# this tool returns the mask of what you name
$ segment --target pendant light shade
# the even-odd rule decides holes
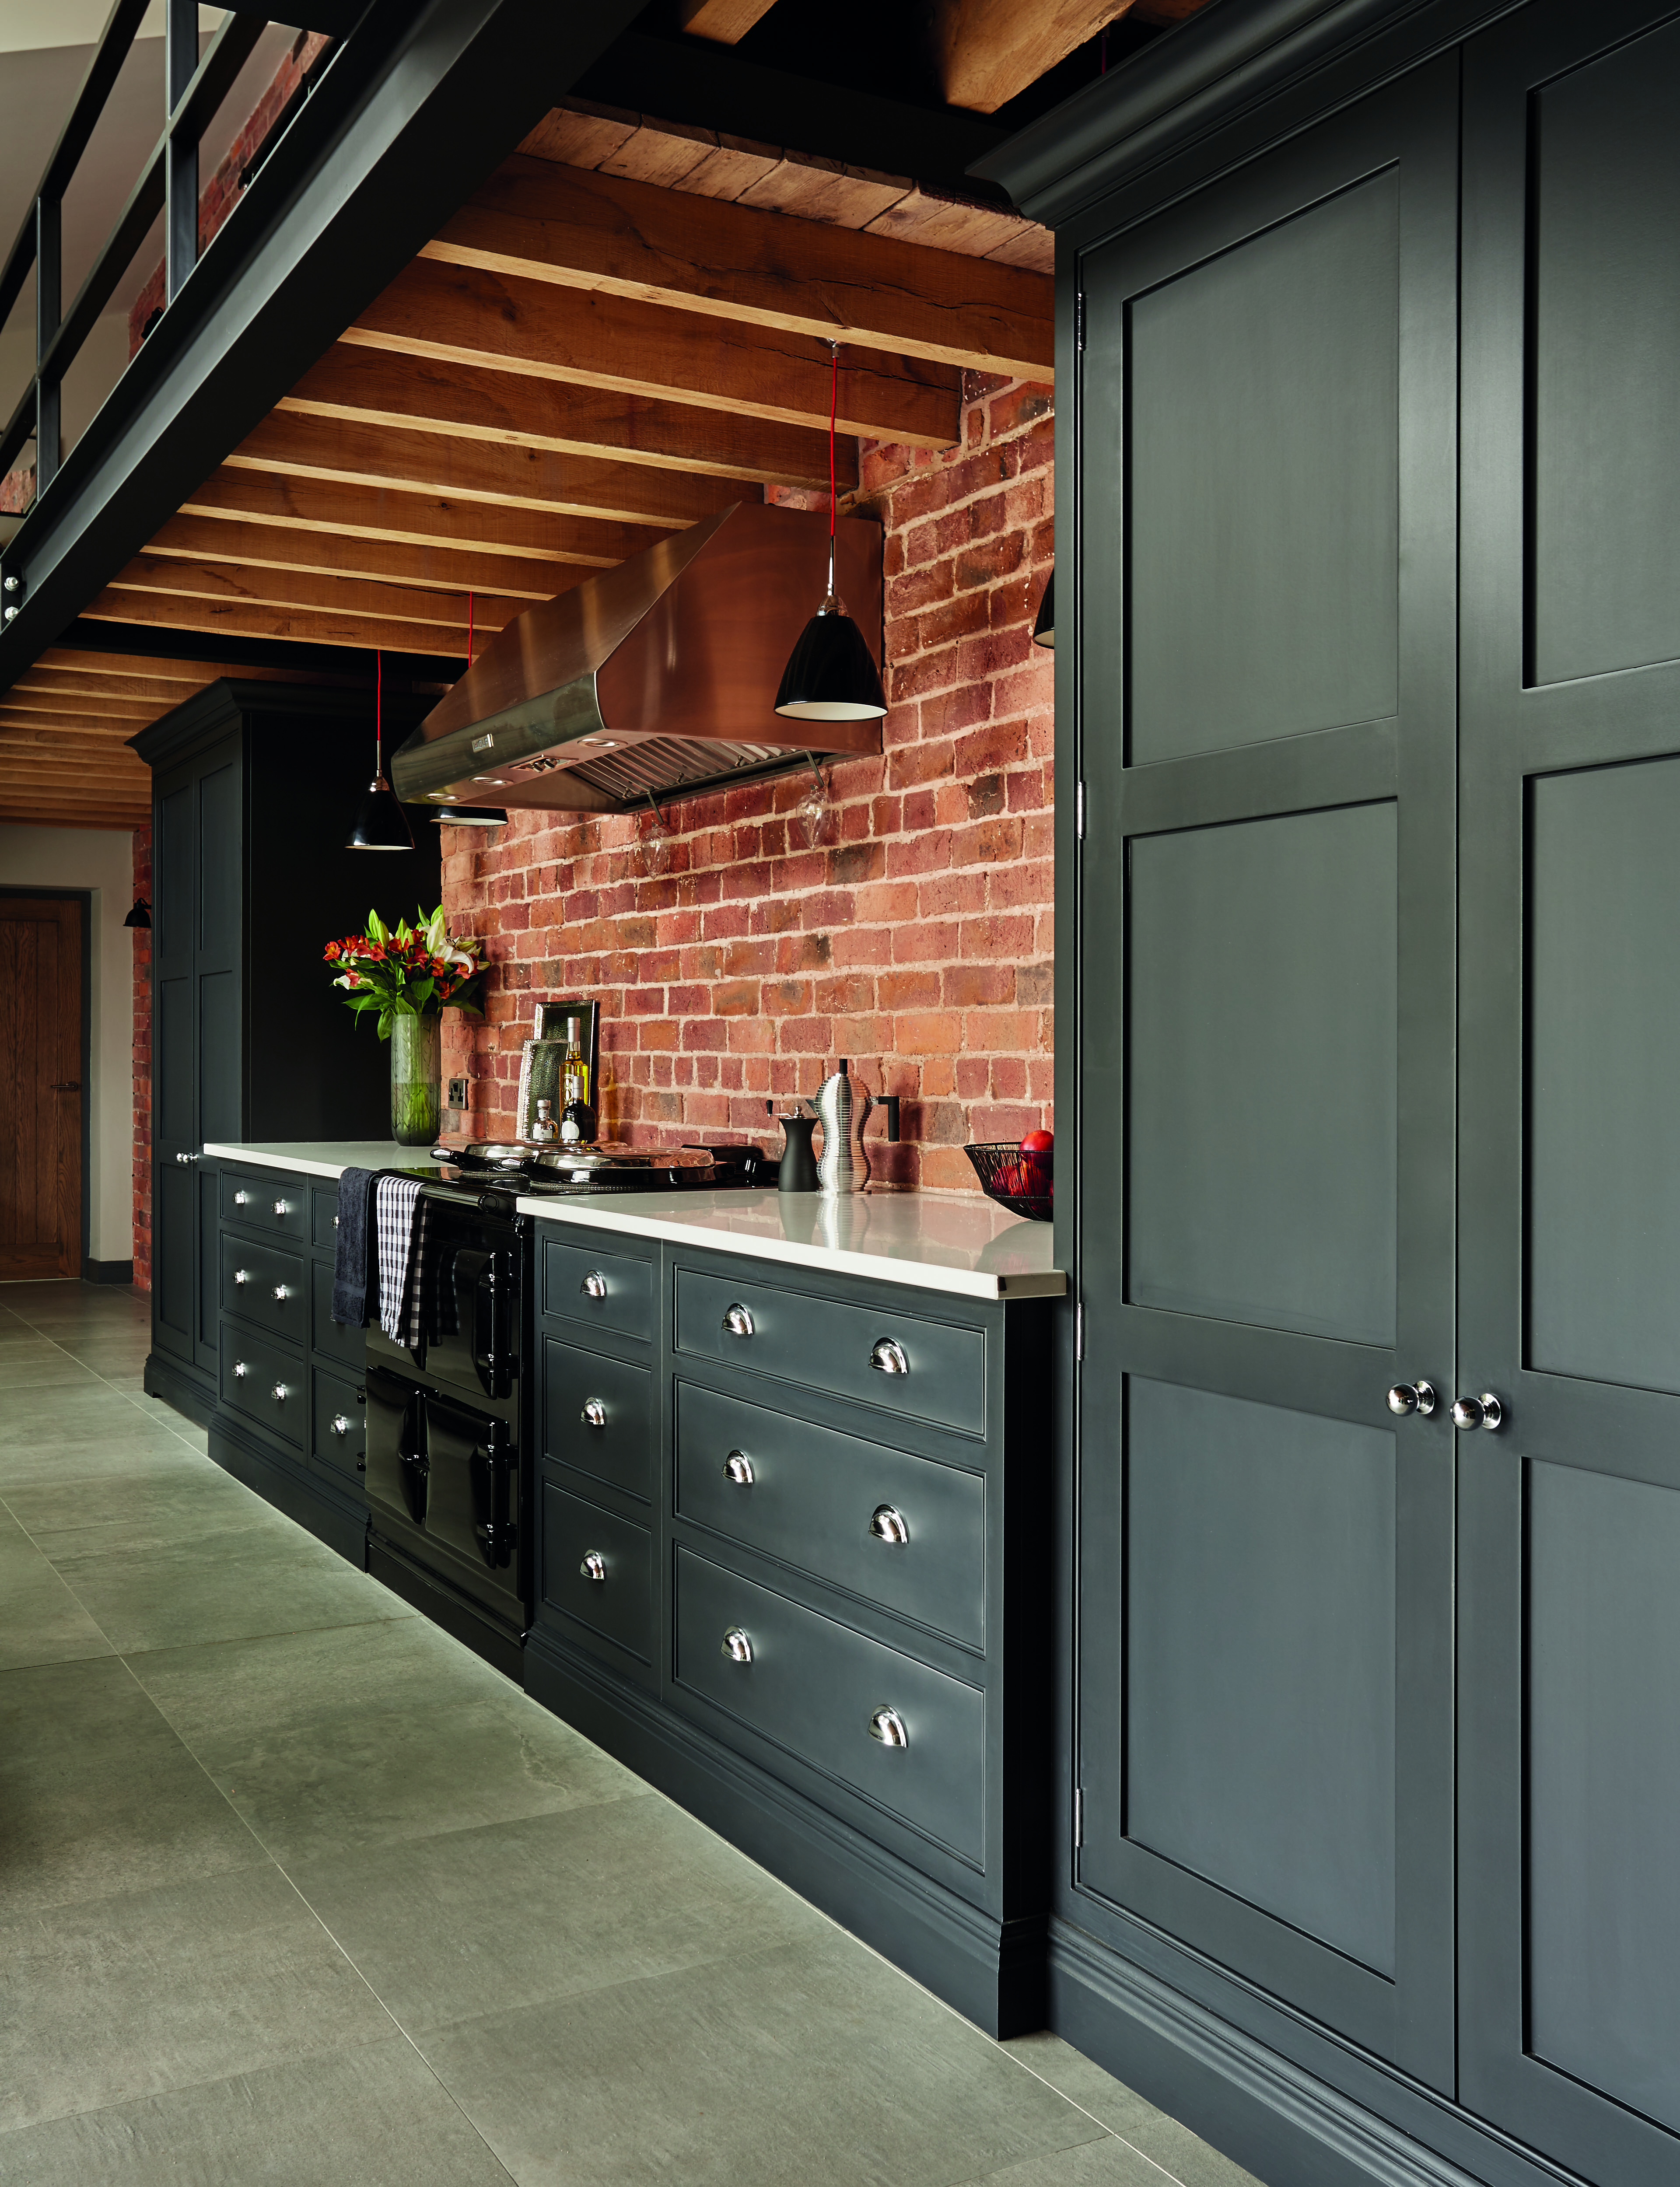
[[[1054,569],[1047,581],[1032,634],[1034,644],[1054,649],[1054,638],[1053,598],[1054,589]]]
[[[149,900],[143,897],[137,897],[135,903],[123,922],[125,928],[149,931],[153,924]]]
[[[413,852],[416,846],[407,817],[384,774],[382,761],[382,652],[376,654],[376,762],[374,776],[365,794],[346,846],[351,850]]]
[[[835,588],[835,543],[836,504],[834,455],[838,362],[837,346],[831,343],[831,412],[829,440],[830,466],[830,531],[827,591],[818,610],[806,626],[789,657],[774,703],[777,715],[805,721],[846,722],[883,717],[888,711],[880,676],[862,632],[840,601]]]

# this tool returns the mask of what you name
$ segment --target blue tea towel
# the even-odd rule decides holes
[[[370,1234],[370,1204],[376,1172],[354,1167],[342,1171],[338,1185],[338,1212],[332,1319],[340,1324],[358,1328],[366,1325]]]

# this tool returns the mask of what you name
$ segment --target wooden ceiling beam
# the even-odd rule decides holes
[[[497,273],[643,301],[788,334],[839,341],[952,365],[1048,381],[1054,373],[1054,279],[1045,275],[851,229],[514,155],[422,250],[422,256]]]
[[[180,683],[182,699],[219,679],[312,683],[320,681],[319,672],[261,664],[235,665],[177,658],[55,645],[42,655],[37,666],[69,670],[90,675],[143,676]]]
[[[830,397],[830,358],[827,340],[743,325],[609,294],[567,290],[542,281],[508,278],[420,258],[413,261],[341,337],[345,343],[436,360],[488,366],[546,379],[666,399],[727,413],[827,430]],[[837,429],[840,433],[930,448],[953,447],[960,437],[961,374],[952,367],[841,346]]]
[[[71,694],[42,689],[24,678],[0,697],[0,706],[8,711],[47,717],[63,711],[75,711],[110,720],[114,725],[126,722],[144,722],[155,717],[160,706],[166,708],[180,702],[179,698],[167,695],[154,703],[110,697],[102,693],[86,692]]]
[[[143,554],[128,565],[110,581],[114,588],[174,597],[278,607],[315,609],[329,613],[399,620],[417,625],[413,647],[424,651],[430,643],[424,632],[441,626],[458,637],[472,627],[492,635],[521,611],[521,604],[491,595],[475,596],[469,607],[467,593],[414,588],[366,581],[233,564],[202,562]],[[573,582],[582,582],[581,573],[573,572]]]
[[[277,609],[246,603],[228,603],[108,588],[83,609],[84,618],[108,624],[146,626],[359,649],[432,654],[465,659],[465,627],[458,633],[428,626],[324,610]]]
[[[1130,10],[1132,0],[1038,0],[1031,8],[1016,0],[936,0],[932,11],[932,47],[945,102],[977,113],[992,113]]]
[[[22,800],[36,800],[66,806],[86,805],[118,811],[132,806],[143,812],[149,808],[150,795],[149,770],[137,761],[138,775],[126,782],[93,780],[84,775],[65,777],[65,767],[77,763],[59,761],[38,765],[0,760],[0,794]]]
[[[392,427],[368,427],[337,419],[273,412],[228,457],[223,468],[372,487],[391,486],[487,504],[628,524],[654,523],[665,531],[697,522],[733,501],[762,498],[761,487],[735,480],[691,477],[683,473]]]
[[[420,585],[436,589],[503,597],[522,604],[550,599],[582,581],[591,571],[575,563],[556,563],[435,546],[303,531],[235,519],[178,515],[167,522],[148,544],[146,553],[305,572],[324,577],[340,576]]]
[[[149,807],[133,810],[117,808],[107,812],[85,811],[68,812],[55,805],[32,806],[19,801],[8,795],[0,795],[0,820],[20,825],[59,826],[106,829],[115,832],[131,832],[149,823]]]
[[[734,46],[770,11],[776,0],[682,0],[679,20],[683,31],[722,43]]]
[[[253,518],[265,524],[307,531],[420,544],[441,543],[547,562],[563,561],[593,569],[612,567],[667,534],[671,527],[581,519],[509,504],[497,505],[391,487],[376,488],[224,466],[186,498],[180,513],[191,516]]]
[[[87,672],[42,666],[39,662],[24,672],[11,688],[13,693],[30,693],[73,702],[80,700],[143,701],[166,708],[180,704],[189,692],[179,682],[129,675],[95,676]],[[4,694],[0,694],[0,706],[10,702]],[[106,711],[103,704],[91,711]]]
[[[137,732],[132,727],[121,735],[114,738],[95,731],[55,728],[25,729],[13,727],[0,717],[0,755],[8,754],[16,758],[60,752],[95,757],[126,748],[126,739]]]
[[[521,373],[411,358],[340,342],[281,401],[278,408],[374,428],[404,427],[521,448],[651,466],[734,480],[826,489],[829,479],[828,436],[813,428],[614,390],[568,386]],[[847,491],[857,484],[856,438],[848,434],[836,442],[839,481]]]
[[[13,707],[8,694],[0,698],[0,728],[18,734],[47,734],[73,729],[106,738],[120,745],[146,722],[125,720],[119,722],[100,713],[68,711],[48,717]],[[182,701],[177,700],[162,705],[147,719],[155,719]]]

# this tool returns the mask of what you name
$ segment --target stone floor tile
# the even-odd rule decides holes
[[[10,2027],[0,2104],[0,2175],[6,2174],[5,2131],[255,2069],[322,2049],[385,2040],[393,2031],[388,2016],[282,1874],[268,1866],[53,1909],[0,1924],[0,2024]]]
[[[1184,2187],[1261,2187],[1252,2174],[1197,2137],[1187,2126],[1165,2115],[1126,2135],[1126,2139]]]
[[[45,1428],[0,1446],[0,1497],[8,1497],[14,1487],[36,1482],[52,1484],[69,1494],[85,1495],[87,1484],[137,1476],[160,1462],[171,1467],[179,1465],[183,1448],[183,1434],[139,1417],[118,1393],[110,1392],[111,1403],[124,1408],[90,1432],[66,1435]]]
[[[4,1406],[0,1408],[0,1454],[17,1448],[72,1444],[99,1438],[132,1435],[137,1426],[134,1406],[121,1393],[92,1375],[65,1387],[35,1386],[8,1391]]]
[[[126,1554],[261,1526],[273,1527],[278,1516],[269,1505],[205,1458],[201,1460],[172,1437],[151,1452],[146,1466],[106,1478],[93,1492],[85,1481],[45,1478],[0,1487],[0,1498],[45,1552],[53,1558],[114,1550]]]
[[[962,2187],[1171,2187],[1171,2184],[1155,2163],[1123,2140],[1108,2135],[1101,2139],[1009,2165],[964,2183]]]
[[[0,1670],[112,1654],[111,1645],[27,1532],[0,1507]]]
[[[245,1868],[262,1861],[261,1849],[119,1660],[104,1658],[0,1672],[0,1918]]]
[[[821,1942],[757,1951],[447,2028],[419,2039],[423,2054],[521,2187],[631,2187],[681,2181],[683,2187],[774,2187],[819,2179],[825,2187],[950,2187],[1039,2155],[1106,2138],[1092,2119],[1020,2069],[979,2032],[850,1940],[832,1936]]]
[[[1007,2041],[1003,2047],[1022,2064],[1117,2134],[1130,2134],[1133,2129],[1164,2117],[1155,2106],[1059,2037],[1046,2030]]]
[[[9,2187],[508,2187],[508,2176],[408,2044],[399,2038],[305,2059],[62,2119],[0,2137],[0,2173]]]
[[[447,2024],[741,1954],[768,1942],[825,1942],[834,1931],[816,1910],[650,1791],[640,1796],[299,1864],[287,1871],[404,2029],[414,2038]]]

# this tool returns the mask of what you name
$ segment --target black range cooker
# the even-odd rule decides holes
[[[554,1199],[774,1183],[775,1168],[755,1148],[638,1148],[606,1144],[584,1150],[482,1141],[436,1148],[422,1179],[413,1241],[426,1269],[419,1339],[413,1346],[392,1341],[374,1318],[368,1330],[366,1482],[369,1508],[368,1570],[514,1678],[532,1611],[535,1420],[532,1219],[516,1212],[519,1195]]]

